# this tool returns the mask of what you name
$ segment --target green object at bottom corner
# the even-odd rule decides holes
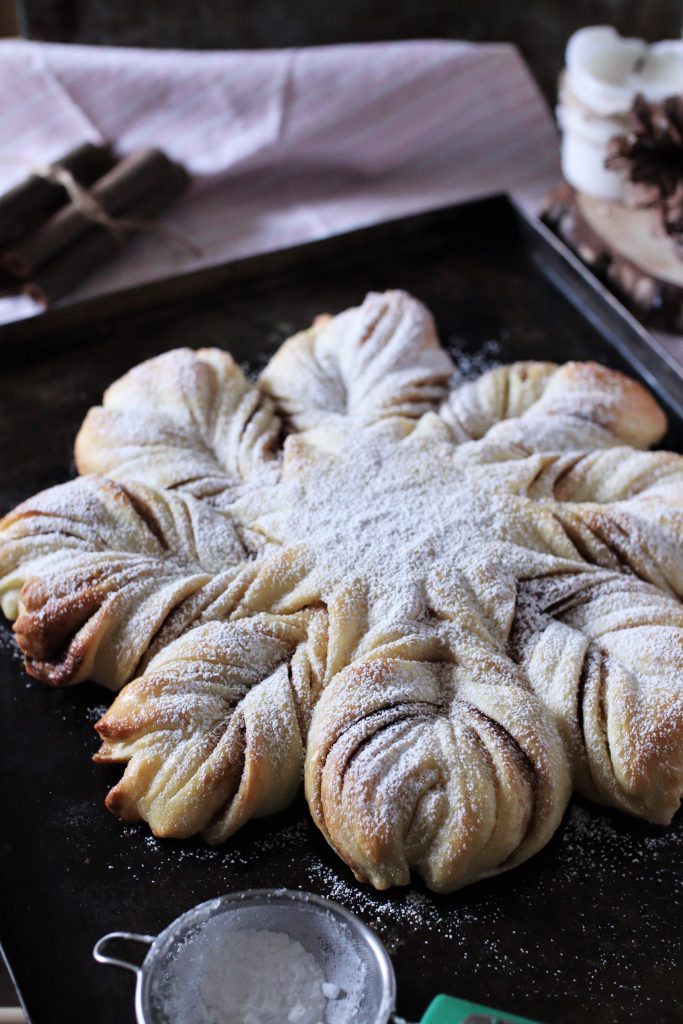
[[[539,1024],[528,1019],[502,1011],[497,1010],[467,1001],[444,995],[438,995],[431,1003],[421,1020],[420,1024],[464,1024],[470,1017],[482,1018],[489,1024],[534,1024]]]

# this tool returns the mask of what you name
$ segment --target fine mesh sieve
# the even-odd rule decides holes
[[[135,1005],[138,1024],[195,1024],[199,997],[198,980],[200,976],[203,951],[213,947],[229,934],[246,930],[266,930],[286,933],[315,957],[327,981],[339,989],[341,995],[327,1003],[324,1024],[388,1024],[395,1006],[395,978],[390,959],[380,940],[358,917],[332,901],[302,891],[261,889],[228,894],[199,905],[178,918],[156,937],[122,932],[109,933],[98,941],[92,953],[98,962],[127,968],[137,974]],[[114,940],[126,940],[150,945],[141,966],[106,954],[104,950]]]

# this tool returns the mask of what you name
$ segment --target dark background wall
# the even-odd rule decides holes
[[[331,0],[149,0],[21,0],[22,33],[36,39],[134,46],[209,48],[240,48],[277,47],[410,38],[458,38],[477,41],[511,40],[520,47],[548,96],[552,96],[567,37],[580,25],[611,23],[624,33],[654,39],[681,35],[683,12],[682,0]]]

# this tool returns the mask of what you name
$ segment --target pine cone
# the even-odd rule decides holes
[[[632,206],[655,208],[659,214],[663,231],[672,238],[683,254],[683,96],[671,96],[659,104],[649,104],[642,95],[637,95],[630,112],[631,128],[626,135],[612,138],[604,165],[609,169],[624,174],[629,182],[628,201]]]

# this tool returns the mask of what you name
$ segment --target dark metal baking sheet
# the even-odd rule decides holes
[[[117,928],[153,934],[193,904],[217,894],[251,886],[297,885],[340,900],[374,926],[392,953],[398,977],[400,1014],[416,1021],[435,992],[444,991],[554,1024],[615,1024],[644,1020],[664,1024],[683,1020],[682,820],[663,830],[576,800],[549,847],[522,868],[444,898],[430,895],[420,884],[382,896],[356,884],[309,821],[303,801],[275,818],[252,823],[224,846],[212,851],[198,842],[157,841],[142,827],[121,826],[103,807],[104,795],[120,771],[90,763],[97,744],[92,727],[109,696],[93,684],[58,692],[26,679],[6,628],[0,636],[0,751],[3,785],[0,821],[0,937],[33,1024],[127,1024],[133,1020],[131,977],[93,964],[90,949],[101,933]],[[225,267],[199,285],[161,294],[161,305],[126,315],[84,320],[17,343],[42,351],[42,358],[3,370],[0,379],[0,511],[71,474],[72,439],[85,412],[110,382],[139,360],[178,345],[220,345],[257,370],[291,330],[305,326],[321,310],[335,312],[362,299],[367,290],[403,286],[427,303],[434,313],[443,341],[473,373],[489,362],[521,358],[592,358],[636,373],[655,385],[671,415],[670,447],[682,448],[681,379],[635,324],[565,257],[562,249],[500,198],[407,219]]]

